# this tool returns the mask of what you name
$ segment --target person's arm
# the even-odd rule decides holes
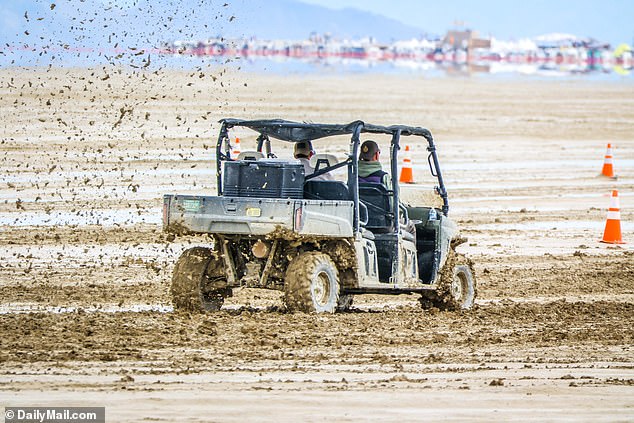
[[[385,173],[382,178],[382,183],[387,189],[391,191],[392,189],[392,181],[390,175],[387,173]]]

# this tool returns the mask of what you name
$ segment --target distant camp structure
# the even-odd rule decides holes
[[[203,40],[178,40],[164,46],[163,52],[167,54],[242,58],[248,60],[266,59],[275,60],[299,60],[332,64],[354,60],[368,62],[392,62],[397,66],[428,68],[432,66],[449,67],[463,66],[474,71],[493,72],[509,72],[519,69],[524,73],[555,72],[581,73],[614,71],[620,74],[629,74],[634,68],[632,48],[624,43],[613,50],[609,44],[590,38],[580,38],[570,34],[554,33],[533,38],[510,41],[499,40],[493,37],[482,37],[475,31],[469,29],[448,31],[444,37],[427,36],[417,39],[395,41],[390,43],[381,43],[371,37],[356,39],[338,39],[329,35],[311,34],[307,39],[298,41],[280,40],[263,40],[255,38],[229,39],[220,37]]]

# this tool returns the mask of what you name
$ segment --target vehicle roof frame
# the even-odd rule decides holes
[[[348,186],[353,195],[354,209],[354,224],[355,232],[359,231],[358,159],[358,154],[360,142],[360,137],[362,133],[391,135],[390,150],[390,169],[392,176],[392,190],[394,197],[394,214],[398,217],[398,207],[400,195],[398,181],[396,177],[398,166],[398,154],[401,136],[421,136],[427,140],[428,162],[432,176],[436,177],[438,181],[437,192],[443,200],[442,212],[446,217],[449,209],[447,192],[445,188],[432,134],[429,130],[424,128],[401,125],[384,126],[369,124],[359,120],[344,124],[325,124],[290,121],[279,119],[247,120],[241,119],[228,118],[220,120],[221,126],[216,147],[218,195],[222,195],[221,161],[232,160],[230,153],[231,149],[228,131],[234,127],[246,127],[259,133],[258,139],[258,151],[262,150],[263,144],[267,149],[267,156],[271,157],[270,138],[290,142],[313,141],[317,139],[338,135],[351,135],[350,155],[347,160],[341,163],[348,163]],[[224,153],[222,149],[223,143],[225,147]]]

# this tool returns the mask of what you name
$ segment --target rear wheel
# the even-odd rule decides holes
[[[311,313],[333,313],[337,310],[339,298],[339,283],[338,272],[335,264],[327,254],[316,252],[303,252],[290,263],[286,273],[284,290],[285,294],[285,302],[290,311],[301,311]]]
[[[223,263],[209,248],[196,247],[187,250],[180,256],[174,269],[170,292],[175,310],[195,312],[216,311],[220,309],[226,297],[231,296],[231,289],[226,287],[226,276]]]
[[[449,254],[441,273],[438,284],[437,290],[433,294],[421,297],[421,302],[424,308],[435,307],[444,310],[466,310],[473,307],[476,295],[476,284],[474,274],[470,260],[450,249]]]

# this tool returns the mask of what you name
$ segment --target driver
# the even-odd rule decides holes
[[[379,161],[380,149],[377,143],[372,140],[365,140],[361,146],[358,164],[358,180],[362,183],[375,183],[382,184],[388,190],[392,190],[392,182],[389,174],[382,170],[382,166]],[[415,240],[416,234],[415,224],[412,220],[408,220],[404,229],[413,235]],[[403,217],[401,214],[398,219],[403,223]],[[392,204],[392,197],[390,197],[390,204]],[[404,208],[406,206],[401,203]]]
[[[392,188],[391,179],[388,173],[382,170],[382,166],[379,161],[379,157],[381,152],[377,143],[372,140],[365,140],[360,148],[358,167],[358,176],[359,182],[366,183],[381,183],[389,190]]]

